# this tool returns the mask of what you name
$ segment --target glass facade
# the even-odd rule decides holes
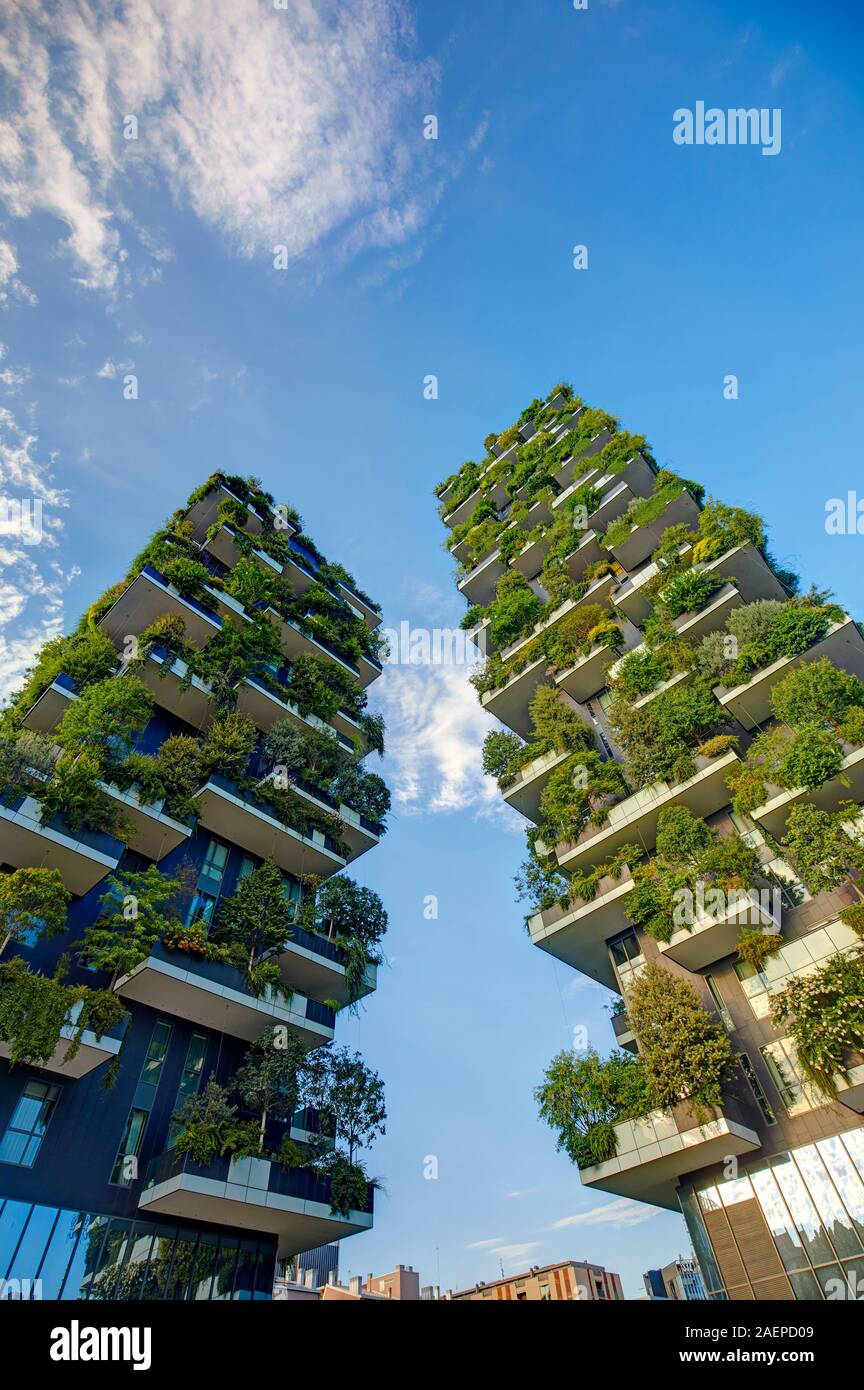
[[[271,1299],[276,1255],[275,1244],[242,1238],[232,1232],[199,1231],[174,1225],[122,1219],[8,1200],[0,1202],[0,1278],[23,1286],[22,1296],[50,1300],[172,1300],[248,1301]]]
[[[811,1143],[754,1164],[746,1175],[725,1182],[688,1185],[681,1190],[681,1205],[710,1297],[760,1297],[759,1279],[752,1275],[748,1265],[748,1243],[753,1237],[753,1220],[737,1221],[735,1209],[755,1200],[795,1299],[841,1299],[854,1296],[864,1283],[864,1127],[847,1133]],[[725,1255],[728,1269],[744,1270],[747,1283],[726,1284],[720,1269]],[[722,1246],[715,1251],[709,1231],[719,1234]],[[729,1250],[738,1252],[730,1261]]]
[[[0,1143],[0,1161],[27,1167],[33,1167],[51,1116],[54,1110],[62,1088],[58,1085],[31,1078],[25,1084],[21,1095]]]

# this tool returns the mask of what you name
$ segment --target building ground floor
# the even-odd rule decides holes
[[[737,1300],[839,1300],[864,1298],[864,1126],[748,1162],[731,1160],[735,1171],[695,1175],[678,1188],[681,1205],[709,1298]]]

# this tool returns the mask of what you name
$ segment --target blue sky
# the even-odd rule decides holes
[[[135,13],[89,0],[62,9],[16,0],[6,6],[5,107],[0,120],[0,481],[4,495],[42,497],[47,528],[42,546],[24,547],[0,527],[0,683],[10,691],[39,640],[73,622],[172,508],[213,468],[252,472],[300,510],[313,537],[383,601],[386,625],[450,626],[461,616],[431,488],[561,377],[650,439],[658,460],[769,516],[776,557],[831,587],[856,611],[861,539],[825,534],[825,502],[860,485],[860,408],[861,20],[853,6],[660,0],[593,0],[580,12],[567,0],[287,2],[236,0],[205,7],[148,0]],[[586,1192],[535,1116],[532,1092],[547,1061],[583,1023],[601,1052],[612,1045],[604,992],[529,946],[511,884],[523,843],[478,769],[484,722],[462,668],[388,668],[372,695],[391,723],[388,771],[397,802],[389,836],[357,873],[385,896],[391,915],[390,965],[366,1011],[341,1029],[388,1081],[390,1123],[370,1166],[385,1179],[374,1231],[343,1246],[343,1271],[380,1271],[402,1260],[451,1288],[559,1257],[591,1258],[621,1272],[629,1295],[641,1293],[641,1272],[687,1248],[678,1217]],[[673,111],[705,104],[782,109],[782,150],[674,144]],[[589,269],[571,268],[575,244],[588,245]],[[421,138],[426,114],[438,115],[438,141]],[[138,116],[138,140],[122,138],[126,115]],[[137,376],[138,400],[124,400],[123,377]],[[438,400],[423,399],[426,375],[438,376]],[[738,400],[723,397],[726,375],[739,377]],[[428,894],[440,900],[436,922],[422,916]],[[274,246],[286,246],[287,269],[274,270]],[[423,1178],[427,1156],[437,1157],[438,1179]]]

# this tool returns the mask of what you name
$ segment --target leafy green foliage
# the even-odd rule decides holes
[[[53,868],[22,867],[0,876],[0,931],[4,934],[0,949],[0,954],[10,940],[18,943],[32,933],[37,940],[62,934],[66,929],[66,916],[70,895],[64,885],[60,872]]]
[[[628,992],[627,1003],[631,1026],[638,1043],[648,1085],[658,1107],[673,1107],[685,1098],[689,1101],[700,1124],[713,1107],[721,1105],[724,1085],[732,1075],[733,1061],[730,1042],[725,1032],[702,1005],[693,985],[654,962],[649,962],[635,980]]]
[[[535,1092],[540,1118],[557,1133],[557,1148],[564,1151],[573,1162],[583,1168],[613,1157],[615,1152],[614,1124],[623,1120],[640,1118],[654,1108],[644,1068],[640,1061],[621,1051],[614,1052],[603,1061],[593,1048],[581,1056],[573,1051],[562,1051],[553,1058]]]

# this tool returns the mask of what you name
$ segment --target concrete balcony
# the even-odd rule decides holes
[[[618,983],[606,944],[607,940],[630,926],[626,911],[626,901],[635,884],[629,869],[625,869],[617,879],[609,875],[600,880],[595,898],[589,901],[577,900],[568,907],[555,906],[531,917],[528,924],[532,943],[609,989],[618,991]]]
[[[267,615],[278,629],[284,655],[290,661],[303,654],[312,654],[328,658],[350,674],[359,684],[364,689],[381,674],[381,664],[366,657],[360,657],[356,666],[323,640],[303,632],[299,626],[291,620],[283,617],[274,608],[266,609]]]
[[[649,464],[641,455],[634,455],[623,470],[614,473],[602,472],[602,461],[597,468],[574,480],[555,500],[552,510],[559,511],[566,503],[567,499],[588,483],[603,494],[604,501],[622,488],[626,490],[626,502],[612,511],[604,512],[600,520],[591,523],[595,530],[603,529],[609,520],[622,514],[629,500],[636,496],[649,496],[653,489],[655,476]]]
[[[242,507],[247,505],[224,484],[217,484],[206,496],[195,503],[186,511],[186,520],[191,524],[191,538],[200,544],[206,540],[206,532],[218,519],[219,502],[226,501],[239,502]],[[251,535],[260,534],[263,529],[263,519],[253,510],[247,507],[247,520],[244,529]],[[295,528],[288,523],[285,530],[291,533]]]
[[[814,789],[801,788],[785,789],[769,784],[772,794],[766,802],[750,813],[750,817],[762,830],[778,839],[784,835],[789,814],[793,807],[807,800],[822,810],[834,810],[842,801],[851,800],[859,804],[864,800],[864,747],[851,748],[848,744],[843,746],[850,749],[843,758],[840,775]]]
[[[716,916],[701,915],[690,928],[681,928],[674,933],[669,942],[657,941],[660,953],[690,971],[702,970],[735,952],[742,930],[760,930],[780,936],[781,928],[779,905],[771,901],[772,895],[767,890],[763,898],[756,889],[733,895],[727,911]]]
[[[158,706],[174,715],[197,730],[204,730],[213,717],[212,694],[210,684],[190,673],[187,663],[179,659],[173,659],[164,648],[155,647],[146,661],[131,673],[147,686]],[[126,667],[121,675],[131,668]]]
[[[125,651],[128,637],[141,635],[162,614],[178,615],[184,623],[187,639],[196,647],[203,648],[222,627],[222,620],[215,609],[191,598],[186,598],[155,569],[148,564],[101,619],[98,625],[120,651]]]
[[[504,685],[495,690],[484,692],[481,696],[481,703],[484,709],[525,739],[529,739],[534,731],[529,711],[529,706],[537,690],[541,685],[550,683],[548,658],[542,656],[511,677]]]
[[[134,828],[134,833],[129,843],[129,848],[157,863],[191,836],[192,823],[182,823],[164,812],[164,801],[160,799],[150,803],[141,800],[138,788],[134,786],[125,791],[113,785],[100,783],[100,787],[115,803]]]
[[[351,1001],[347,984],[344,949],[336,943],[296,925],[292,930],[292,937],[278,958],[282,977],[288,985],[317,1000],[335,1000],[344,1005]],[[377,987],[377,965],[368,962],[359,996],[364,997],[374,992]]]
[[[734,547],[716,559],[699,566],[702,570],[733,580],[744,602],[749,603],[765,599],[784,601],[789,597],[760,551],[749,542]]]
[[[298,1034],[307,1049],[331,1041],[334,1035],[335,1017],[333,1011],[322,1003],[296,992],[288,1002],[269,990],[258,997],[250,991],[243,972],[228,964],[210,961],[188,952],[168,949],[163,943],[157,943],[147,960],[119,980],[115,991],[123,998],[188,1021],[193,1024],[250,1042],[275,1025],[285,1025]]]
[[[60,673],[38,698],[25,716],[22,722],[25,727],[34,731],[47,734],[53,732],[62,719],[71,702],[78,698],[76,683],[67,675]]]
[[[630,1023],[629,1016],[625,1011],[612,1015],[611,1019],[613,1032],[618,1046],[630,1052],[634,1055],[638,1055],[638,1045]]]
[[[675,1189],[680,1179],[704,1167],[727,1160],[731,1156],[752,1153],[760,1147],[759,1135],[737,1115],[737,1108],[730,1105],[715,1111],[708,1122],[699,1124],[688,1102],[683,1102],[670,1111],[657,1111],[642,1120],[615,1125],[617,1151],[615,1157],[603,1163],[580,1169],[580,1180],[584,1186],[672,1210],[679,1210]]]
[[[864,1114],[864,1064],[859,1063],[837,1078],[838,1090],[838,1099],[840,1103],[860,1115]]]
[[[656,563],[650,562],[645,564],[634,573],[622,579],[612,593],[612,604],[631,622],[637,626],[641,626],[650,614],[653,606],[653,598],[645,592],[645,586],[660,572],[660,568]]]
[[[695,757],[696,775],[680,783],[658,783],[643,789],[609,806],[606,822],[601,827],[589,826],[577,841],[556,847],[559,865],[566,870],[581,870],[604,861],[623,845],[631,842],[639,844],[646,853],[653,851],[656,841],[657,822],[661,811],[670,805],[684,805],[697,817],[706,818],[722,809],[731,800],[725,779],[731,768],[738,765],[738,755],[732,750],[716,758]]]
[[[852,617],[846,616],[842,621],[831,625],[825,637],[803,653],[792,657],[783,657],[758,671],[745,683],[733,688],[715,687],[714,694],[726,711],[748,730],[770,718],[772,713],[770,698],[773,687],[802,662],[824,659],[864,680],[864,641]]]
[[[290,787],[300,800],[315,810],[324,814],[337,815],[342,822],[342,835],[350,850],[352,861],[379,843],[381,827],[353,808],[331,796],[323,789],[294,776],[290,780]],[[271,777],[265,777],[258,785],[257,792],[265,802],[271,782]]]
[[[344,867],[347,861],[335,850],[329,836],[316,829],[307,837],[283,823],[265,803],[266,789],[262,789],[262,800],[254,800],[229,779],[214,773],[197,794],[199,808],[199,824],[221,838],[262,859],[273,859],[280,869],[297,877],[310,873],[328,876]]]
[[[567,752],[562,753],[552,750],[524,765],[514,780],[502,793],[505,802],[537,825],[540,820],[540,800],[550,774],[571,755]]]
[[[615,653],[606,645],[596,645],[586,655],[580,655],[571,667],[555,675],[555,685],[578,703],[583,703],[604,688],[608,679],[608,671],[615,661]],[[632,633],[626,635],[632,638]]]
[[[588,481],[594,481],[590,477],[591,469],[579,466],[589,459],[600,453],[611,440],[613,435],[604,428],[576,453],[567,457],[553,475],[560,486],[565,487],[575,484],[579,486]],[[574,418],[573,425],[577,424],[582,411]]]
[[[226,523],[220,529],[212,538],[205,538],[201,549],[213,557],[229,569],[233,569],[238,562],[246,556],[244,550],[237,542],[238,533],[235,527]],[[255,546],[253,541],[253,547],[249,556],[267,573],[275,577],[282,576],[283,566],[264,550]]]
[[[204,1167],[172,1148],[149,1164],[138,1204],[143,1214],[271,1235],[278,1241],[278,1257],[285,1258],[308,1249],[369,1230],[373,1224],[373,1201],[371,1185],[364,1210],[338,1215],[331,1209],[329,1183],[306,1169],[287,1169],[266,1159],[220,1157]]]
[[[76,1025],[84,1004],[80,1000],[73,1005],[66,1022],[60,1030],[60,1041],[49,1059],[43,1062],[30,1064],[31,1068],[37,1068],[68,1079],[77,1079],[86,1075],[118,1055],[122,1044],[122,1035],[125,1030],[125,1021],[110,1033],[99,1036],[87,1029],[82,1032],[78,1049],[74,1056],[67,1058],[70,1048],[76,1036]],[[9,1059],[11,1049],[9,1044],[0,1041],[0,1058]]]
[[[680,615],[673,620],[673,625],[680,636],[695,644],[707,635],[723,628],[730,613],[743,604],[743,598],[735,583],[726,583],[701,608]]]
[[[577,583],[581,581],[587,569],[592,565],[609,559],[608,553],[600,546],[597,532],[589,529],[584,535],[576,548],[566,557],[565,568],[570,579]]]
[[[498,581],[507,570],[500,556],[500,552],[497,548],[489,555],[485,557],[462,579],[458,583],[457,587],[470,605],[487,606],[495,596]]]
[[[41,805],[35,798],[21,794],[5,805],[0,805],[0,864],[9,864],[12,868],[27,867],[53,868],[58,870],[68,891],[76,896],[83,896],[116,869],[124,851],[123,843],[107,833],[82,829],[72,832],[62,816],[55,816],[46,826],[40,823]]]
[[[312,713],[302,715],[298,707],[288,698],[281,698],[254,676],[249,676],[239,685],[237,710],[250,716],[260,730],[267,732],[278,722],[288,717],[297,727],[305,731],[309,729],[328,734],[335,737],[346,758],[353,756],[358,746],[361,752],[365,752],[366,741],[359,726],[348,714],[337,713],[331,725]]]
[[[682,523],[694,528],[698,525],[699,507],[695,500],[688,492],[684,491],[670,501],[657,518],[646,524],[634,527],[626,538],[618,545],[612,547],[611,552],[616,560],[629,572],[644,562],[656,549],[664,532],[668,527]]]

